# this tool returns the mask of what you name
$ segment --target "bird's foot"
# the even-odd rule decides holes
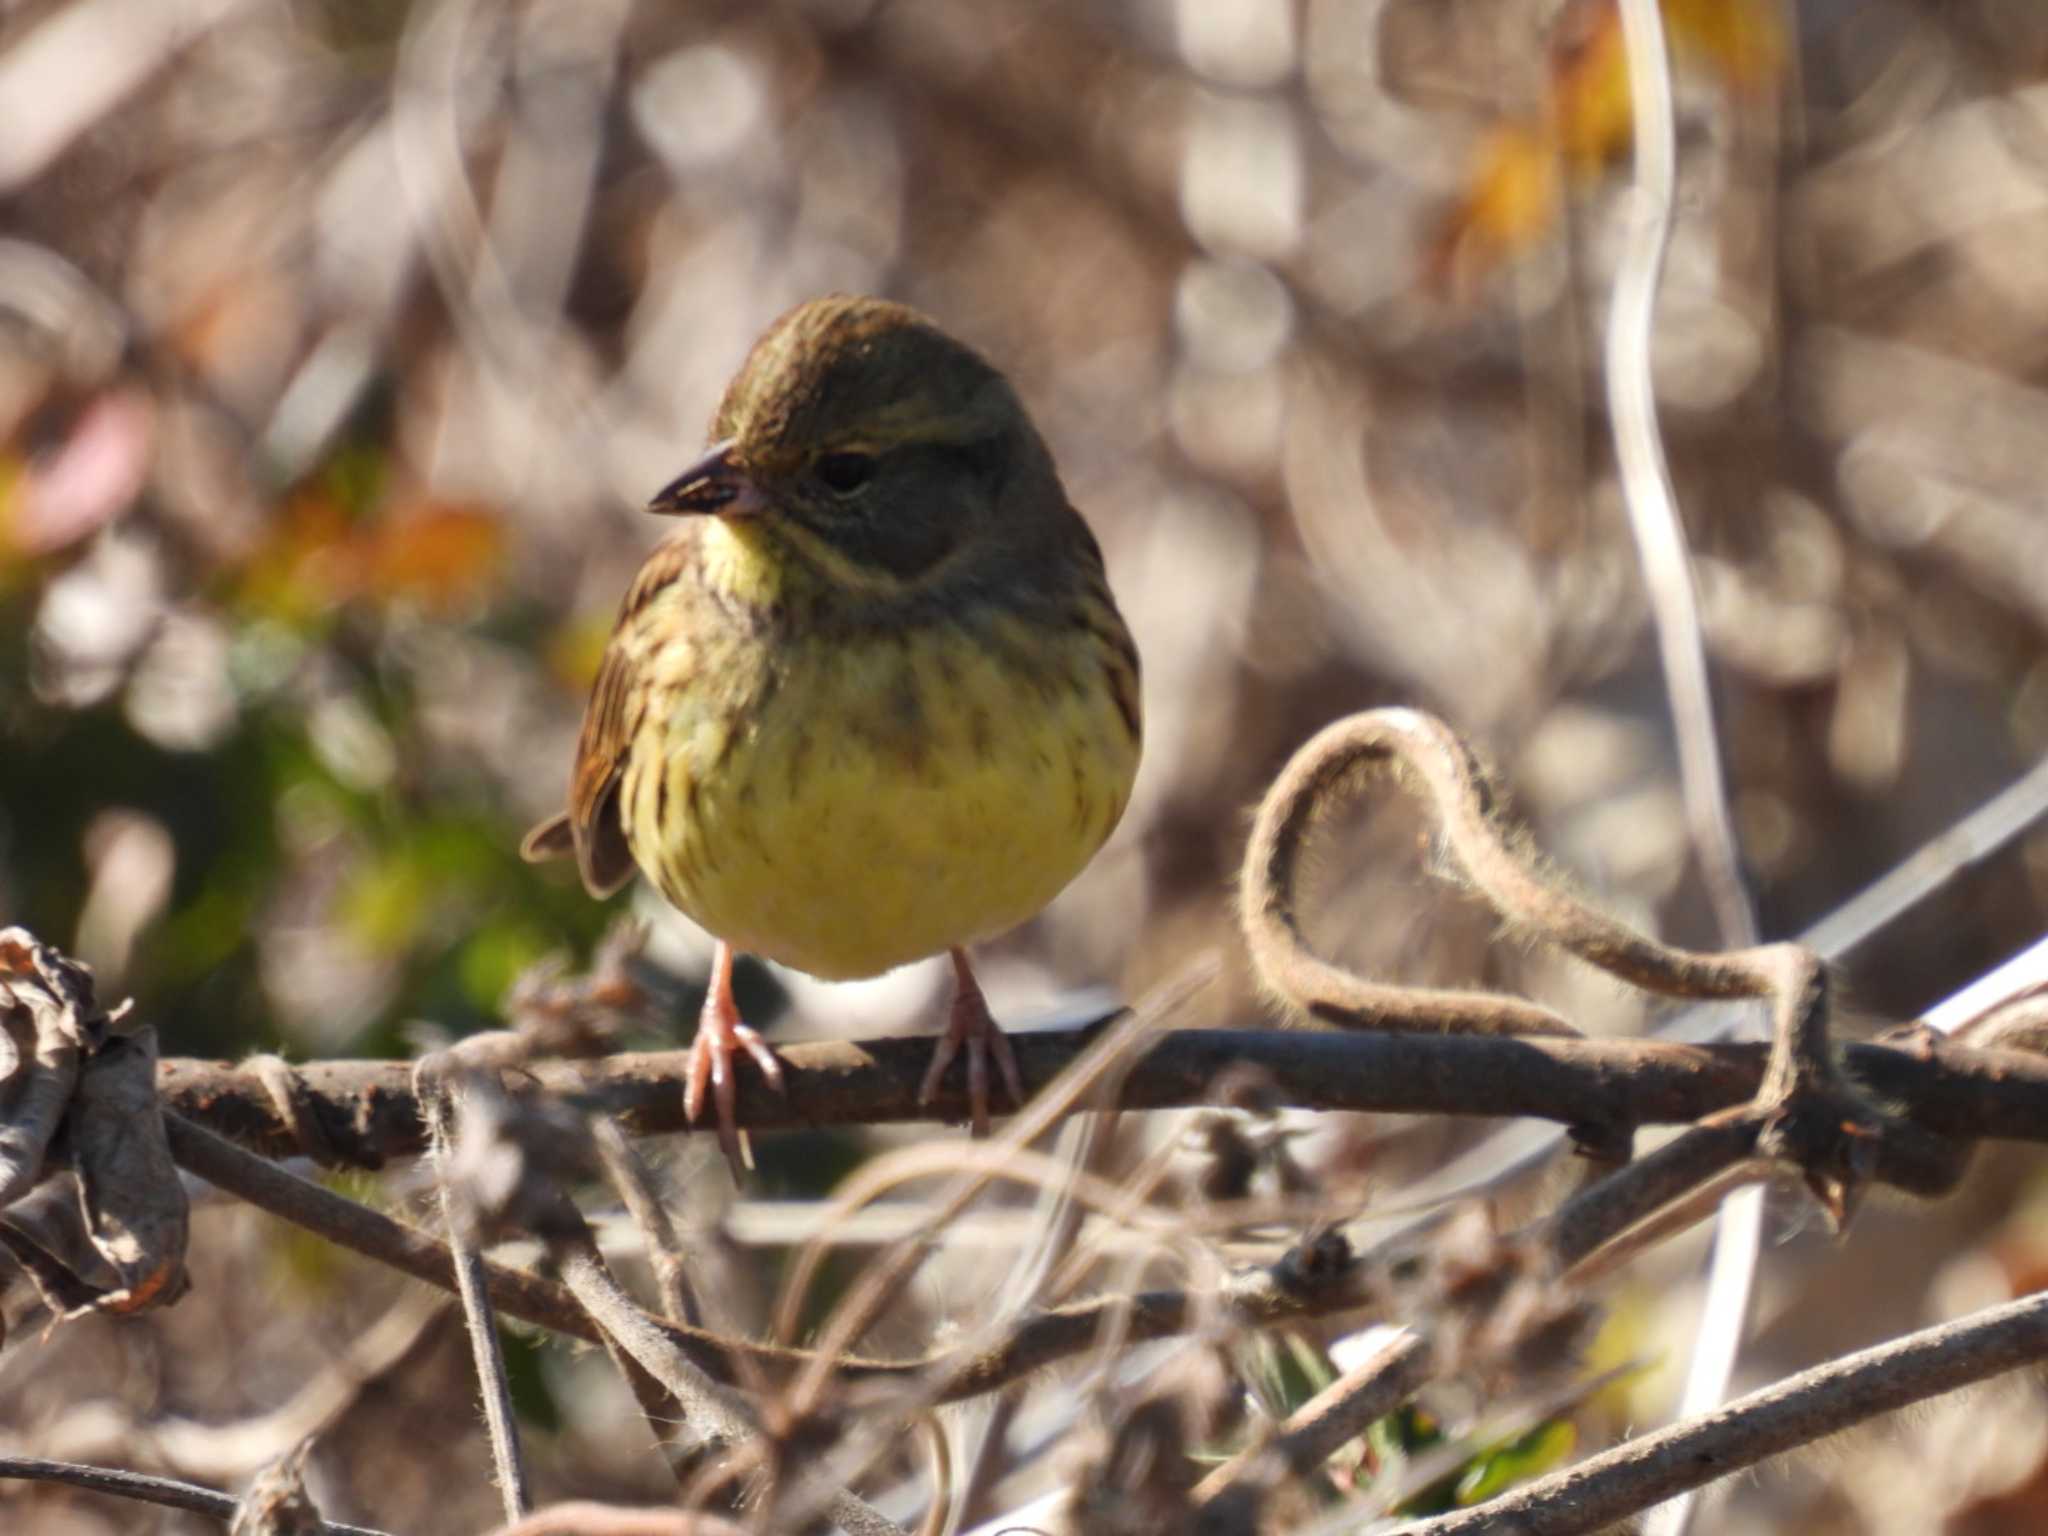
[[[945,1027],[919,1091],[919,1103],[930,1102],[947,1070],[964,1045],[966,1052],[971,1133],[978,1137],[987,1135],[990,1127],[989,1100],[989,1059],[993,1057],[1013,1103],[1021,1107],[1024,1097],[1021,1075],[1009,1039],[993,1018],[963,950],[951,950],[958,985]]]
[[[741,1020],[731,987],[733,957],[729,946],[721,942],[714,957],[711,981],[700,1016],[699,1028],[687,1054],[684,1084],[684,1106],[687,1119],[694,1125],[703,1109],[708,1088],[715,1110],[719,1143],[736,1180],[753,1166],[749,1137],[736,1124],[736,1097],[735,1056],[741,1052],[752,1058],[776,1092],[786,1092],[781,1063],[761,1034]]]

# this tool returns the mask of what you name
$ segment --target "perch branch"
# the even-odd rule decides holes
[[[1768,1047],[1757,1042],[1692,1044],[1633,1039],[1495,1038],[1438,1034],[1251,1030],[1176,1030],[1158,1037],[1131,1067],[1115,1099],[1120,1110],[1155,1110],[1206,1106],[1224,1069],[1240,1062],[1267,1075],[1276,1106],[1361,1112],[1528,1117],[1569,1125],[1688,1123],[1754,1097],[1763,1079]],[[1938,1134],[2036,1142],[2048,1140],[2048,1061],[2025,1052],[1915,1043],[1851,1043],[1842,1048],[1843,1070],[1896,1112]],[[946,1089],[929,1105],[918,1105],[915,1089],[929,1055],[929,1039],[901,1036],[857,1041],[810,1041],[777,1046],[789,1078],[786,1100],[742,1079],[737,1123],[757,1131],[965,1119],[965,1095]],[[318,1116],[341,1165],[372,1169],[424,1149],[407,1061],[331,1061],[299,1065],[306,1111]],[[623,1053],[592,1062],[535,1064],[530,1070],[544,1085],[613,1115],[634,1135],[687,1133],[678,1093],[685,1052]],[[171,1057],[160,1065],[159,1086],[169,1110],[271,1157],[301,1152],[257,1075],[230,1062]],[[1097,1025],[1012,1036],[1027,1089],[1035,1093],[1089,1047]]]

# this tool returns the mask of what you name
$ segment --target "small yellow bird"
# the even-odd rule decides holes
[[[920,1096],[926,1100],[964,1044],[974,1128],[987,1129],[989,1055],[1019,1103],[1022,1080],[963,949],[1031,918],[1081,870],[1120,820],[1141,747],[1138,655],[1108,587],[1098,543],[1066,495],[1048,450],[1003,374],[911,309],[870,298],[832,296],[793,309],[759,340],[719,406],[710,452],[654,497],[650,510],[688,519],[653,551],[628,590],[598,673],[577,749],[567,811],[534,829],[521,850],[534,860],[573,852],[591,894],[612,895],[638,870],[719,941],[685,1085],[686,1112],[696,1120],[710,1084],[723,1148],[738,1167],[732,1059],[744,1049],[779,1089],[782,1070],[762,1038],[741,1021],[730,989],[734,951],[754,952],[828,979],[867,977],[945,949],[954,959],[957,992]]]

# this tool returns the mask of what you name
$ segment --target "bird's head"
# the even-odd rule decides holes
[[[977,552],[994,555],[1028,548],[1069,512],[1048,452],[1006,378],[976,353],[905,306],[871,298],[837,296],[810,301],[783,316],[763,335],[725,395],[713,424],[714,449],[653,499],[655,512],[714,514],[735,523],[752,522],[842,584],[880,592],[918,587]]]

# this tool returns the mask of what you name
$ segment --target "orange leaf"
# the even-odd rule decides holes
[[[1482,144],[1466,193],[1443,217],[1426,258],[1426,281],[1439,297],[1464,292],[1509,259],[1530,247],[1548,231],[1557,216],[1561,193],[1558,157],[1549,136],[1537,129],[1511,124],[1493,130]]]
[[[1680,59],[1706,63],[1729,87],[1747,94],[1772,87],[1785,66],[1787,50],[1780,9],[1770,0],[1663,0],[1662,10],[1668,24],[1672,49]]]
[[[1565,174],[1577,182],[1590,181],[1628,151],[1632,141],[1632,98],[1624,34],[1615,0],[1587,0],[1567,11],[1558,28],[1544,117],[1503,123],[1484,138],[1464,193],[1441,218],[1424,259],[1424,282],[1439,297],[1463,293],[1544,238],[1561,212]],[[1773,83],[1784,66],[1786,47],[1775,0],[1661,0],[1672,54],[1680,66],[1703,66],[1732,91],[1753,92]]]
[[[356,534],[345,510],[333,496],[311,488],[291,498],[272,521],[265,537],[240,575],[240,597],[249,606],[289,621],[304,621],[354,596],[362,585],[361,560]]]
[[[367,586],[371,596],[385,600],[408,598],[442,610],[459,606],[486,594],[498,570],[504,545],[503,524],[489,512],[473,506],[428,503],[396,512],[370,536],[367,554]]]

